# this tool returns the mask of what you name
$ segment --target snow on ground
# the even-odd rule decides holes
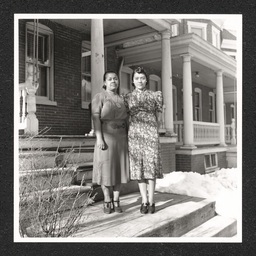
[[[241,205],[239,201],[241,197],[238,190],[238,172],[237,168],[232,168],[228,169],[221,169],[212,173],[202,175],[198,173],[190,172],[173,172],[168,174],[164,174],[164,179],[157,179],[156,184],[156,191],[161,192],[165,192],[185,195],[204,198],[213,199],[216,201],[216,210],[217,214],[230,217],[237,218],[240,213],[239,206]]]

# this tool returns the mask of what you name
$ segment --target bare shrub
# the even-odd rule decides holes
[[[93,203],[94,198],[96,194],[92,197],[92,190],[88,191],[88,187],[82,186],[85,180],[82,180],[80,186],[73,186],[72,181],[74,174],[75,163],[72,162],[72,158],[73,151],[71,150],[60,157],[57,149],[55,159],[61,159],[61,163],[57,161],[57,166],[50,168],[44,168],[45,164],[45,152],[39,147],[31,147],[25,156],[20,157],[20,166],[19,173],[20,177],[19,192],[20,197],[19,208],[19,228],[21,236],[36,237],[66,237],[70,236],[78,230],[80,221],[87,206]]]

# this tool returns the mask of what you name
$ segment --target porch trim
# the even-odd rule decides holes
[[[189,149],[180,149],[176,150],[175,154],[176,153],[178,155],[194,155],[207,154],[211,153],[226,152],[228,149],[225,147],[211,147],[207,148],[203,148]]]

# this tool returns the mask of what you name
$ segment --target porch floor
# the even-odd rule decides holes
[[[103,214],[103,202],[98,202],[93,205],[86,208],[82,219],[79,225],[79,230],[72,236],[77,237],[99,238],[114,237],[124,238],[141,237],[179,237],[183,235],[211,219],[216,215],[215,210],[215,202],[207,199],[186,196],[182,195],[163,193],[155,193],[156,211],[154,214],[141,214],[139,210],[140,209],[141,199],[139,192],[129,194],[121,196],[120,199],[123,210],[123,213],[119,213]],[[207,236],[207,233],[203,236]]]

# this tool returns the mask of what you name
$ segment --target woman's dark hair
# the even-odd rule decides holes
[[[133,70],[132,77],[132,84],[135,88],[134,82],[133,84],[133,80],[135,73],[142,74],[144,74],[146,77],[146,84],[147,86],[149,79],[148,81],[148,76],[144,68],[140,67],[137,67],[137,68]]]
[[[110,71],[105,71],[105,72],[103,76],[103,81],[106,81],[107,74],[112,73],[116,74],[117,76],[118,77],[117,73],[115,71],[109,70]],[[106,86],[104,85],[103,84],[103,89],[105,89],[106,91]],[[120,78],[118,78],[118,79],[119,79]]]

